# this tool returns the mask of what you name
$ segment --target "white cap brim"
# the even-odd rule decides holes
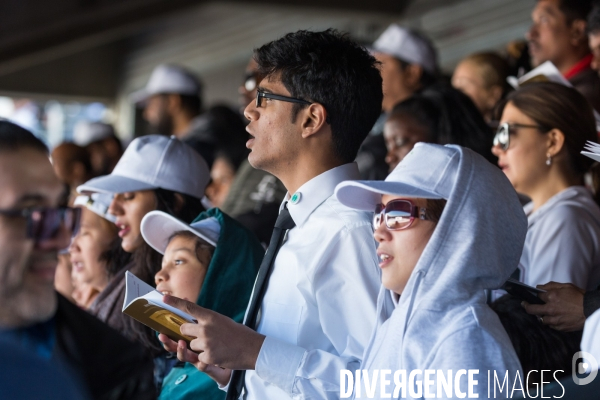
[[[139,105],[145,103],[151,95],[145,88],[134,92],[130,94],[130,98],[133,103]]]
[[[164,254],[168,245],[169,239],[175,233],[181,231],[188,231],[204,240],[213,246],[217,245],[220,229],[220,224],[214,217],[208,218],[193,224],[193,227],[166,213],[159,211],[151,211],[143,217],[141,224],[141,232],[144,239],[151,247],[160,253]]]
[[[401,182],[371,181],[346,181],[341,183],[336,187],[335,194],[338,200],[346,206],[355,209],[369,211],[374,211],[376,206],[381,203],[381,196],[385,194],[412,198],[439,199],[444,198],[439,194],[418,188]]]
[[[111,193],[115,194],[127,192],[132,192],[144,190],[152,190],[158,188],[145,182],[143,182],[130,178],[113,174],[107,175],[92,179],[84,184],[77,187],[77,192],[82,194],[99,193]]]

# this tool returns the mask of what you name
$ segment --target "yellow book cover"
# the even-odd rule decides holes
[[[196,323],[197,321],[190,315],[176,308],[170,306],[164,303],[162,294],[138,278],[134,275],[127,271],[126,274],[126,293],[122,312],[154,330],[164,334],[174,340],[184,340],[189,343],[193,338],[181,334],[180,330],[180,326],[185,323]]]

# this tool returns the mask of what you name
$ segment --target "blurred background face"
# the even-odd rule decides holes
[[[26,236],[26,219],[18,217],[0,216],[0,305],[0,325],[7,327],[21,327],[48,320],[55,313],[57,302],[53,284],[58,260],[58,252],[69,245],[70,233],[63,226],[54,238],[36,242]],[[6,210],[42,207],[57,207],[64,195],[64,189],[55,174],[47,156],[40,151],[28,149],[24,149],[12,152],[0,152],[0,209]]]
[[[228,160],[223,157],[218,157],[214,162],[211,171],[211,182],[206,189],[206,195],[212,203],[214,207],[220,207],[225,200],[235,177],[236,171]]]
[[[244,81],[238,90],[239,96],[240,113],[243,114],[244,110],[248,104],[256,99],[256,94],[258,85],[264,77],[258,73],[258,65],[255,60],[251,58],[246,68]]]
[[[417,219],[407,229],[392,231],[388,230],[384,222],[375,230],[374,235],[379,244],[377,251],[379,258],[379,265],[382,271],[382,283],[385,288],[401,295],[417,263],[434,231],[436,224],[430,221]],[[426,199],[407,199],[412,201],[417,207],[426,207]],[[388,195],[382,196],[382,204],[386,204],[392,200],[399,199],[400,197]]]
[[[69,250],[71,259],[73,280],[79,282],[91,285],[100,291],[105,288],[108,283],[108,274],[106,262],[100,260],[102,254],[109,249],[111,242],[117,237],[117,230],[116,226],[111,226],[111,223],[84,207],[82,207],[82,213],[80,229],[78,233],[73,239]]]
[[[492,150],[494,154],[498,157],[498,164],[512,184],[516,191],[528,195],[538,186],[544,181],[549,169],[545,163],[547,158],[546,151],[546,143],[547,137],[537,129],[533,128],[515,128],[510,135],[510,147],[505,151],[498,146],[494,146]],[[538,125],[535,121],[523,113],[510,102],[504,108],[501,118],[500,123],[534,125]]]
[[[140,228],[142,219],[147,213],[156,209],[157,205],[157,201],[154,192],[150,190],[145,191],[129,192],[120,194],[116,194],[109,208],[109,212],[117,217],[116,223],[118,230],[118,234],[122,239],[122,248],[127,252],[132,253],[144,243]]]
[[[391,172],[414,146],[418,142],[428,141],[429,135],[427,128],[418,123],[416,119],[405,113],[391,115],[385,124],[383,133],[387,149],[386,162],[389,166]]]
[[[381,64],[380,68],[383,85],[383,96],[382,109],[387,112],[391,110],[397,103],[411,96],[417,89],[411,76],[402,67],[400,62],[395,57],[382,53],[374,53],[375,57]]]
[[[492,88],[487,88],[480,69],[474,64],[467,61],[459,64],[456,68],[452,77],[452,86],[466,94],[474,103],[483,116],[490,112],[498,100],[500,96],[495,94]],[[502,88],[499,88],[500,94],[502,93]]]
[[[156,289],[163,294],[167,294],[181,298],[195,303],[198,299],[210,260],[210,253],[206,250],[200,249],[198,255],[196,249],[197,240],[195,238],[183,236],[176,236],[170,242],[164,254],[161,270],[155,276]]]
[[[570,44],[570,31],[565,16],[559,8],[559,0],[542,0],[537,2],[532,14],[532,24],[527,35],[532,66],[535,67],[546,61],[550,60],[560,68],[560,60],[564,52],[568,51]]]
[[[173,119],[169,112],[169,95],[158,94],[150,97],[147,101],[143,114],[144,118],[156,132],[165,135],[170,135],[173,130]]]

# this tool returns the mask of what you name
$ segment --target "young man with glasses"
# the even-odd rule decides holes
[[[60,369],[67,363],[67,370],[83,382],[86,390],[96,399],[149,399],[156,395],[152,382],[152,363],[137,345],[131,343],[103,324],[56,293],[53,286],[59,251],[67,247],[78,224],[78,210],[61,206],[65,198],[64,187],[55,175],[45,145],[28,131],[7,121],[0,121],[0,339],[23,347]]]
[[[223,385],[228,385],[228,399],[273,399],[304,398],[339,399],[340,370],[359,368],[363,351],[375,322],[375,303],[380,282],[371,224],[372,214],[344,208],[332,194],[337,183],[359,178],[355,158],[359,147],[381,111],[382,85],[376,61],[368,52],[337,32],[329,30],[324,32],[301,31],[289,34],[256,50],[255,57],[260,73],[266,77],[259,83],[256,101],[246,106],[245,115],[250,121],[247,129],[251,136],[247,144],[250,149],[249,162],[254,167],[268,171],[280,179],[288,190],[270,246],[258,276],[244,325],[179,299],[166,296],[166,302],[186,310],[197,318],[199,324],[184,324],[181,329],[186,335],[197,338],[191,342],[192,353],[182,341],[176,344],[161,334],[161,340],[183,360],[193,362]]]

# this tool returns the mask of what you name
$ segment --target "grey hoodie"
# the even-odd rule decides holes
[[[495,313],[486,304],[484,289],[498,288],[517,267],[522,250],[527,229],[527,221],[516,194],[509,181],[499,169],[472,151],[461,147],[418,144],[398,167],[405,163],[417,164],[406,169],[412,174],[422,174],[408,179],[415,188],[434,192],[444,186],[449,195],[440,195],[448,200],[440,221],[410,277],[396,305],[390,292],[382,287],[378,299],[377,326],[363,357],[362,370],[369,370],[371,379],[375,370],[406,370],[407,377],[411,370],[442,370],[446,376],[451,369],[454,375],[460,369],[478,369],[480,374],[473,376],[478,382],[474,389],[480,398],[488,398],[488,369],[490,373],[493,398],[494,369],[501,382],[507,370],[510,389],[518,371],[523,379],[519,361],[509,338]],[[448,163],[440,177],[432,178],[428,165],[439,163],[441,159]],[[463,375],[460,386],[462,392],[467,393],[467,379]],[[436,395],[436,383],[430,391]],[[380,398],[381,393],[378,388],[375,398]],[[440,398],[447,398],[443,389]],[[423,187],[414,186],[414,182],[421,183]],[[388,393],[393,392],[393,380]],[[504,397],[496,388],[497,396]],[[363,385],[362,398],[366,397]]]

